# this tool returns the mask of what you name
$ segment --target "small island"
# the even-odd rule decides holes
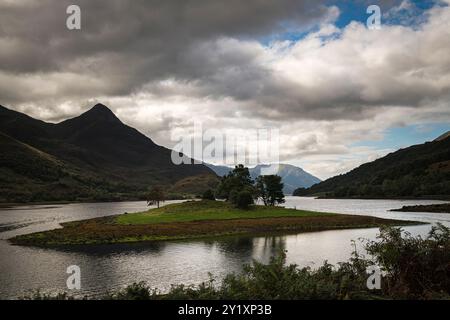
[[[389,210],[391,211],[404,212],[418,212],[439,213],[450,213],[450,203],[446,203],[442,204],[422,205],[406,206],[401,207],[403,208]]]
[[[234,235],[266,235],[270,233],[294,233],[337,229],[378,227],[384,225],[402,225],[417,224],[417,222],[391,220],[372,217],[307,211],[285,208],[276,206],[272,207],[255,205],[246,210],[237,208],[225,201],[202,200],[172,204],[138,213],[126,214],[64,223],[60,229],[18,236],[10,240],[13,244],[42,246],[101,244],[127,243],[144,241],[177,240],[203,238]]]

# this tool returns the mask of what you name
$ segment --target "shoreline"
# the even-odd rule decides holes
[[[97,201],[93,200],[68,201],[63,200],[59,201],[44,201],[34,202],[20,203],[10,202],[0,203],[0,209],[7,208],[11,208],[21,206],[53,205],[79,204],[100,203],[111,203],[147,201],[145,199],[133,198],[129,199],[115,200],[114,199]],[[288,195],[286,196],[299,197],[322,199],[347,200],[413,200],[422,201],[420,200],[433,201],[433,200],[440,201],[450,201],[450,196],[446,197],[439,196],[435,197],[422,198],[406,197],[361,197],[333,197],[313,195],[302,196]],[[169,201],[172,200],[194,200],[199,199],[192,197],[186,197],[182,198],[175,198],[165,199]]]
[[[193,235],[152,238],[148,238],[130,239],[107,242],[98,241],[77,243],[73,242],[47,243],[41,243],[33,241],[20,240],[6,239],[13,245],[52,249],[65,248],[70,248],[75,249],[79,247],[102,245],[106,246],[119,245],[148,244],[167,241],[172,242],[209,241],[219,240],[234,237],[253,237],[276,236],[286,236],[307,233],[356,229],[365,229],[378,228],[384,226],[391,226],[396,227],[424,225],[428,223],[414,221],[400,220],[392,220],[389,222],[369,224],[335,226],[319,227],[293,228],[263,231],[245,232],[232,232],[216,234]],[[50,231],[61,230],[55,229]]]
[[[18,203],[0,203],[0,209],[5,209],[17,207],[28,206],[58,205],[81,204],[90,204],[107,203],[111,203],[134,202],[145,202],[145,199],[128,199],[126,200],[108,200],[96,201],[92,200],[80,201],[58,201],[40,202]],[[174,198],[166,199],[166,201],[179,200],[184,200],[189,201],[199,199],[197,198],[191,198],[185,197],[187,198]]]
[[[434,197],[432,196],[424,198],[406,197],[339,197],[311,195],[312,196],[296,196],[299,197],[306,197],[320,199],[325,199],[346,200],[396,200],[400,201],[404,200],[421,201],[450,201],[450,196],[438,196]]]
[[[445,213],[450,214],[450,203],[446,203],[442,204],[420,205],[406,206],[402,206],[404,207],[396,209],[392,209],[389,211],[398,212],[416,212],[437,213]]]
[[[60,224],[63,228],[17,236],[8,240],[11,244],[28,246],[49,247],[81,245],[135,243],[180,240],[190,240],[231,236],[255,236],[271,234],[294,234],[298,233],[345,229],[372,228],[386,225],[395,226],[420,225],[422,222],[387,219],[368,216],[327,213],[281,208],[270,208],[258,206],[248,211],[233,209],[225,203],[215,202],[185,202],[180,204],[170,205],[140,213],[117,215],[70,222]]]

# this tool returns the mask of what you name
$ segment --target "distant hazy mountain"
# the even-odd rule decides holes
[[[307,190],[300,189],[296,190],[295,195],[314,195],[334,197],[379,198],[413,197],[432,198],[450,198],[450,135],[448,132],[433,141],[401,149],[377,160],[365,164],[345,174],[334,177],[313,186]]]
[[[98,104],[78,117],[57,124],[47,123],[0,106],[0,202],[54,201],[59,200],[108,200],[132,198],[143,195],[149,186],[157,184],[171,186],[181,180],[191,176],[204,175],[216,176],[213,171],[203,165],[174,165],[171,160],[171,150],[157,145],[149,138],[132,128],[124,124],[104,105]]]
[[[222,177],[228,174],[233,168],[226,166],[214,165],[206,163],[203,164],[205,165],[211,169],[220,177]]]
[[[301,168],[292,165],[286,164],[280,164],[277,174],[282,177],[282,180],[284,184],[283,192],[286,194],[292,194],[295,189],[301,187],[309,187],[317,183],[321,182],[321,180],[305,171]],[[209,167],[219,176],[223,176],[229,173],[233,168],[225,166],[218,166],[209,164],[205,164]],[[269,166],[264,164],[255,166],[254,168],[249,168],[250,173],[253,179],[261,175],[261,169]]]

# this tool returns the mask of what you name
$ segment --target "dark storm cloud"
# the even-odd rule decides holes
[[[221,36],[234,37],[253,37],[264,36],[285,30],[283,26],[288,24],[303,27],[326,15],[327,9],[318,1],[308,0],[304,1],[286,0],[277,1],[249,0],[245,1],[233,0],[224,1],[218,0],[199,1],[195,0],[180,1],[170,0],[109,0],[91,1],[41,0],[39,1],[26,1],[22,3],[6,2],[1,5],[0,16],[0,37],[9,39],[11,49],[1,52],[2,69],[14,72],[27,72],[61,70],[66,64],[74,59],[110,53],[128,58],[130,62],[143,60],[154,67],[159,67],[153,72],[166,74],[177,70],[176,62],[185,47],[200,41],[216,38]],[[76,4],[80,6],[82,14],[82,31],[70,31],[65,28],[66,9],[69,4]]]
[[[182,96],[187,99],[231,100],[229,108],[219,108],[208,111],[222,117],[241,116],[284,121],[296,118],[317,119],[364,119],[372,117],[386,106],[420,107],[426,104],[448,100],[449,91],[448,74],[450,63],[448,59],[448,27],[430,24],[419,30],[387,28],[378,32],[369,31],[362,25],[334,31],[340,35],[325,41],[320,34],[311,39],[307,37],[279,51],[260,45],[272,35],[294,30],[318,30],[328,36],[325,25],[332,25],[339,14],[338,10],[330,5],[331,1],[295,0],[240,0],[185,0],[132,0],[69,1],[63,0],[24,0],[20,2],[0,0],[0,104],[36,106],[52,111],[46,114],[46,119],[57,119],[67,114],[67,108],[60,105],[69,102],[75,104],[102,97],[124,97],[141,93],[149,93],[159,101],[175,96]],[[82,19],[82,30],[70,31],[65,27],[67,6],[74,3],[81,7]],[[386,11],[401,1],[375,1]],[[234,102],[240,107],[230,113]]]
[[[183,79],[187,81],[209,77],[217,71],[217,65],[204,65],[195,56],[191,61],[184,55],[188,51],[194,51],[205,42],[222,37],[230,37],[244,39],[263,37],[280,32],[286,32],[286,27],[303,29],[321,20],[328,12],[322,1],[306,0],[301,1],[295,0],[268,1],[262,0],[210,0],[206,1],[190,0],[185,1],[165,0],[117,0],[83,1],[49,0],[15,2],[0,0],[0,70],[4,75],[0,80],[0,92],[4,103],[44,103],[47,96],[58,95],[59,101],[98,96],[122,96],[138,91],[143,84],[167,78]],[[82,30],[70,32],[66,27],[66,7],[71,4],[80,5],[82,17]],[[41,82],[42,90],[33,96],[29,89],[42,80],[41,76],[58,80],[56,86]],[[237,56],[230,62],[237,66],[245,63],[248,58]],[[14,87],[10,82],[17,82]]]

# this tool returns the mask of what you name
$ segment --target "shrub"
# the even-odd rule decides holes
[[[215,197],[213,191],[210,189],[207,190],[203,193],[202,198],[204,200],[215,200]]]
[[[375,257],[375,262],[382,267],[382,270],[387,273],[384,278],[385,287],[383,289],[387,295],[397,298],[421,299],[441,293],[450,294],[450,229],[440,224],[436,226],[433,226],[428,236],[424,240],[421,236],[413,237],[407,232],[403,237],[401,228],[391,228],[385,227],[380,229],[380,233],[377,237],[378,241],[372,241],[367,243],[366,248],[369,254]]]
[[[121,290],[114,294],[109,295],[105,298],[113,300],[150,300],[154,296],[156,291],[154,291],[147,286],[143,281],[138,283],[134,283]]]
[[[254,202],[252,195],[249,191],[242,191],[237,194],[237,196],[235,202],[236,207],[242,209],[248,209]]]

